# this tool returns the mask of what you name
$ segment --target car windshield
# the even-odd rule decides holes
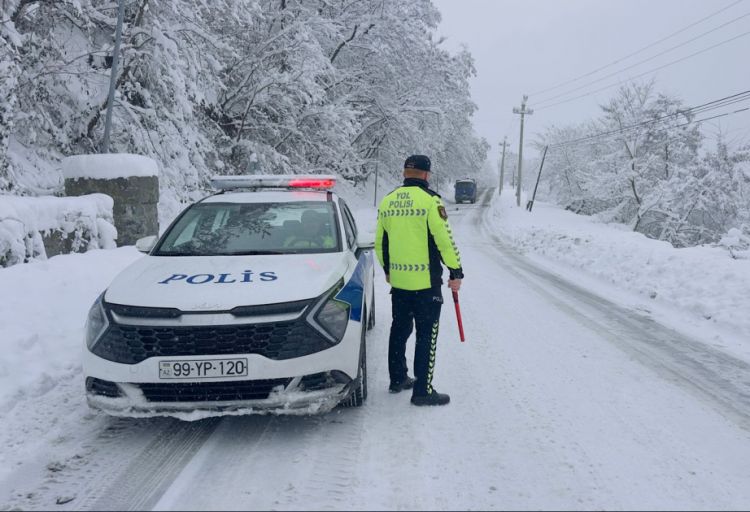
[[[189,208],[169,230],[153,254],[159,256],[256,255],[263,254],[326,253],[340,251],[340,237],[333,202],[280,202],[243,204],[235,203],[199,203]]]
[[[474,187],[474,183],[468,182],[458,182],[460,183],[456,183],[455,187],[457,192],[467,193],[471,193],[473,191]]]

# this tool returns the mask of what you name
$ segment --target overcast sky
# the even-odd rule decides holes
[[[541,100],[578,88],[612,73],[618,74],[555,100],[559,101],[619,82],[708,48],[741,34],[747,35],[645,76],[639,80],[655,77],[657,90],[681,96],[687,106],[694,106],[750,89],[750,0],[432,0],[444,16],[437,33],[448,38],[444,44],[453,51],[465,43],[475,59],[477,77],[472,80],[472,95],[479,108],[475,116],[476,130],[491,143],[493,162],[498,156],[498,143],[506,135],[517,148],[519,123],[511,108],[520,106],[523,93],[529,94],[529,108],[544,105]],[[547,124],[564,125],[587,120],[598,115],[598,105],[608,99],[617,88],[613,87],[555,107],[537,108],[534,114],[526,118],[526,139]],[[709,136],[719,128],[729,131],[729,140],[750,139],[750,110],[705,124],[703,129]],[[726,7],[724,11],[646,50],[588,77],[545,93],[538,92],[579,77],[622,58],[689,26]],[[694,41],[625,71],[621,70],[729,22],[726,26]],[[750,106],[749,102],[710,113],[706,116]]]

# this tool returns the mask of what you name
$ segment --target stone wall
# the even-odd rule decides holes
[[[76,196],[94,193],[102,193],[111,197],[114,201],[113,213],[115,226],[118,233],[117,246],[134,245],[139,238],[152,235],[158,235],[159,231],[157,206],[159,199],[159,181],[157,176],[133,176],[108,179],[92,178],[65,178],[65,195],[70,196]]]

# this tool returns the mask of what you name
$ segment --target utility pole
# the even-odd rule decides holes
[[[532,115],[534,110],[526,108],[526,102],[528,99],[528,95],[524,95],[520,109],[518,108],[513,108],[513,113],[521,115],[520,124],[519,156],[518,163],[516,187],[517,204],[520,208],[521,200],[522,176],[522,158],[523,142],[524,120],[525,115]]]
[[[539,183],[542,171],[546,156],[549,146],[545,146],[538,174],[531,201],[530,199],[527,204],[526,208],[530,213],[532,210]]]
[[[373,206],[377,208],[378,204],[377,203],[378,183],[379,167],[379,145],[376,149],[375,175],[374,192],[374,199]]]
[[[501,163],[500,175],[499,190],[498,195],[501,195],[504,183],[504,170],[505,156],[507,140],[507,135],[503,141],[503,149]]]
[[[108,97],[104,136],[102,146],[102,153],[109,153],[109,141],[110,137],[112,113],[117,77],[117,72],[121,42],[121,38],[124,13],[124,0],[119,0],[118,13],[115,36],[115,42],[110,78],[110,83]]]

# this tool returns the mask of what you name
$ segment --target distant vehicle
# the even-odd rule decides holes
[[[475,179],[465,179],[457,180],[455,184],[455,202],[457,203],[468,202],[472,204],[476,202],[477,189]]]
[[[89,405],[113,415],[164,414],[195,411],[278,412],[324,412],[340,404],[351,407],[362,406],[367,394],[365,331],[374,325],[373,240],[359,231],[345,202],[330,190],[336,180],[331,176],[308,176],[245,176],[215,177],[212,185],[222,191],[188,207],[157,241],[153,236],[138,241],[137,248],[149,254],[124,270],[94,303],[89,314],[83,364]]]

